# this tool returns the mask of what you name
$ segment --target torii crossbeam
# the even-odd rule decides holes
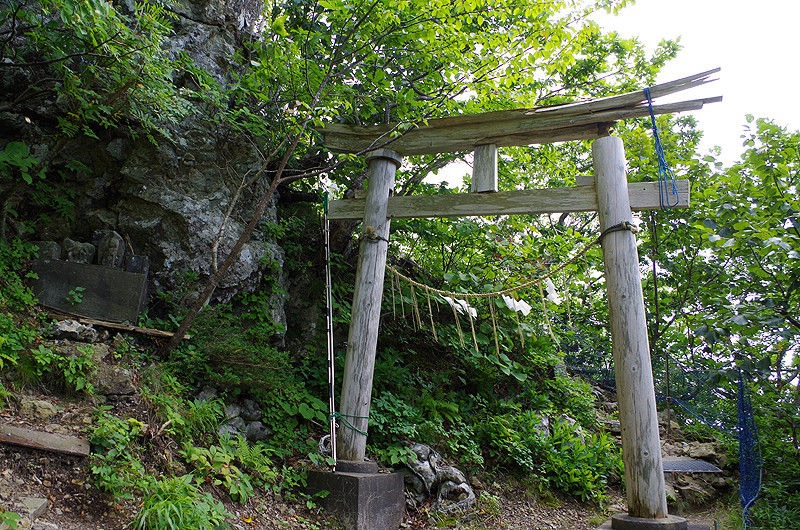
[[[607,135],[611,125],[617,120],[648,115],[650,110],[642,91],[592,101],[549,107],[504,111],[431,120],[400,133],[400,126],[359,127],[331,124],[324,129],[326,147],[338,151],[367,155],[369,185],[366,200],[350,199],[330,202],[330,219],[363,219],[364,231],[375,237],[362,238],[357,270],[340,407],[341,415],[349,419],[355,428],[338,430],[338,447],[342,460],[364,461],[377,339],[391,217],[444,217],[598,211],[601,231],[631,219],[633,210],[654,209],[660,207],[658,183],[627,183],[622,140]],[[613,528],[638,528],[687,529],[687,521],[668,515],[655,398],[637,249],[634,235],[628,231],[615,231],[604,237],[602,243],[622,435],[628,514],[614,517]],[[389,197],[396,171],[405,155],[476,150],[475,168],[483,168],[473,175],[473,191],[496,191],[496,147],[596,138],[592,147],[595,174],[593,185],[556,189],[417,197]],[[651,96],[655,98],[709,83],[720,69],[715,69],[650,88]],[[695,110],[721,100],[721,96],[652,107],[655,114]],[[689,182],[680,181],[680,207],[688,207]]]

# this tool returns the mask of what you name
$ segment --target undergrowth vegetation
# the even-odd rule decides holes
[[[98,406],[90,433],[92,484],[114,500],[144,499],[133,524],[136,528],[162,527],[165,521],[205,521],[197,524],[215,524],[229,515],[203,488],[222,490],[232,502],[245,503],[258,492],[274,492],[302,499],[307,465],[326,465],[326,458],[318,453],[318,440],[327,430],[327,374],[320,336],[291,350],[279,341],[285,329],[264,315],[272,291],[268,288],[204,311],[193,331],[194,337],[164,359],[154,357],[152,348],[118,338],[114,344],[114,358],[138,371],[139,397],[149,411],[146,416],[127,416],[108,405]],[[544,491],[552,489],[597,502],[605,500],[609,478],[619,478],[620,454],[595,421],[590,386],[554,371],[559,358],[549,350],[541,356],[532,349],[524,353],[532,362],[519,365],[519,373],[504,375],[495,364],[461,346],[453,322],[443,318],[439,343],[429,340],[402,321],[387,319],[388,334],[381,342],[376,369],[376,383],[370,425],[370,453],[386,465],[395,467],[414,458],[410,443],[428,443],[453,462],[473,473],[512,472]],[[47,323],[36,314],[33,297],[19,275],[36,250],[18,243],[2,243],[3,290],[2,335],[3,382],[11,385],[6,393],[34,384],[90,396],[96,366],[91,347],[78,347],[76,355],[64,356],[41,335]],[[249,442],[242,436],[219,435],[218,429],[225,419],[225,400],[252,397],[263,407],[263,421],[273,432],[267,442]],[[209,386],[219,390],[219,397],[196,399],[200,388]],[[343,321],[349,306],[346,290],[337,301]],[[302,344],[290,334],[284,338],[290,345]],[[159,321],[167,328],[172,320],[168,315]],[[341,372],[343,359],[339,355],[336,371]],[[444,352],[434,361],[432,351]]]
[[[212,528],[231,516],[210,492],[242,505],[265,492],[315,505],[303,492],[308,467],[329,464],[318,448],[329,422],[322,255],[316,199],[322,178],[337,192],[364,188],[362,157],[328,153],[320,143],[320,128],[329,123],[367,125],[398,123],[391,134],[400,134],[431,118],[601,97],[647,86],[678,50],[677,42],[665,41],[649,56],[639,41],[605,33],[589,18],[595,9],[617,10],[625,0],[461,3],[446,0],[275,2],[265,15],[262,39],[242,32],[224,43],[232,53],[216,76],[166,44],[192,24],[166,1],[112,2],[104,0],[15,0],[0,4],[0,68],[26,87],[3,81],[2,123],[18,122],[0,146],[0,406],[22,391],[46,389],[93,402],[91,480],[112,501],[136,506],[134,528]],[[389,263],[406,278],[387,276],[369,421],[368,454],[387,466],[400,466],[414,458],[411,443],[426,443],[471,475],[510,476],[542,495],[565,494],[603,507],[623,475],[619,448],[599,420],[595,402],[599,389],[576,375],[614,380],[598,222],[591,213],[557,215],[393,220]],[[725,170],[712,153],[701,157],[694,118],[658,117],[663,147],[676,174],[692,180],[693,208],[688,211],[663,210],[638,234],[657,392],[685,390],[712,414],[730,413],[738,381],[752,391],[766,473],[762,496],[751,514],[756,528],[790,527],[800,516],[800,357],[796,356],[800,333],[800,137],[766,120],[747,119],[743,160]],[[64,349],[46,336],[49,318],[35,308],[29,263],[38,253],[32,242],[50,227],[76,222],[76,189],[96,178],[129,178],[73,159],[85,144],[105,151],[112,136],[170,150],[181,144],[184,120],[197,136],[214,129],[231,145],[250,145],[263,156],[239,176],[233,162],[219,166],[242,186],[219,198],[234,207],[245,187],[257,189],[252,227],[279,244],[287,259],[257,264],[264,277],[255,292],[240,294],[227,303],[208,303],[221,273],[214,244],[213,275],[187,269],[169,291],[154,293],[140,325],[172,331],[192,322],[189,339],[164,349],[144,339],[118,338],[112,344],[113,361],[128,368],[137,384],[136,409],[104,404],[97,394],[98,351],[88,345]],[[576,142],[505,148],[498,162],[500,190],[573,186],[593,166],[588,143]],[[341,382],[353,287],[356,228],[342,224],[332,250],[336,382]],[[649,122],[630,119],[613,127],[626,144],[630,181],[652,180],[659,174]],[[424,181],[458,154],[409,156],[397,174],[395,194],[425,195],[456,192]],[[220,432],[228,403],[247,398],[257,401],[270,436],[259,442]],[[282,194],[304,197],[305,207],[278,204],[280,223],[260,219],[279,186]],[[497,511],[497,499],[482,491],[483,510]],[[78,285],[66,297],[75,305],[86,293]],[[466,298],[466,294],[504,291],[504,296]],[[14,514],[0,510],[0,522],[14,523]],[[683,367],[707,378],[689,381]],[[559,269],[545,282],[528,281]],[[239,242],[257,241],[244,229]]]

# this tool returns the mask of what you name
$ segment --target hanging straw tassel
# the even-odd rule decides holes
[[[492,322],[493,334],[495,345],[496,353],[499,358],[500,352],[497,319],[495,307],[495,298],[490,296],[489,301],[490,314]]]
[[[412,312],[414,323],[415,330],[421,330],[422,328],[420,313],[415,288],[412,284],[410,287],[411,291],[412,305]]]
[[[467,347],[464,340],[463,333],[455,303],[450,304],[453,311],[456,325],[461,347]]]
[[[438,338],[434,322],[432,307],[431,302],[430,290],[426,288],[425,291],[427,299],[427,303],[429,312],[429,316],[432,334],[433,334],[434,340],[438,342]]]
[[[518,313],[515,308],[513,311],[516,321],[519,335],[522,349],[525,345],[525,342],[523,332],[521,326],[521,322]],[[512,295],[515,301],[520,300],[515,291]]]
[[[399,291],[399,295],[402,319],[405,321],[406,316],[405,315],[405,309],[404,298],[402,290],[402,286],[400,282],[400,278],[398,276],[397,279]]]
[[[396,301],[395,282],[399,283],[399,278],[394,274],[392,269],[390,269],[391,275],[390,280],[392,300],[392,310],[393,320],[396,320]]]

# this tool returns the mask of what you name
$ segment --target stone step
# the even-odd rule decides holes
[[[20,517],[16,527],[19,530],[31,529],[50,530],[50,524],[37,522],[38,519],[46,514],[50,504],[48,500],[44,498],[29,496],[25,496],[17,499],[11,506],[11,511],[17,513]],[[4,523],[0,523],[0,530],[10,530],[12,527]]]

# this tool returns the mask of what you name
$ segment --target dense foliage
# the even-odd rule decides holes
[[[360,158],[325,153],[317,128],[325,123],[397,124],[396,135],[428,118],[603,96],[652,84],[660,67],[678,53],[676,43],[666,41],[649,57],[638,42],[603,33],[589,18],[594,9],[619,9],[626,1],[489,2],[432,0],[273,2],[267,7],[263,34],[243,36],[227,70],[213,73],[166,47],[179,15],[168,3],[59,0],[13,0],[0,6],[0,72],[25,82],[24,90],[3,96],[0,112],[15,111],[39,127],[55,115],[55,140],[48,151],[33,152],[32,137],[23,135],[0,146],[0,361],[2,401],[27,385],[41,382],[75,393],[92,393],[93,361],[89,350],[67,357],[55,354],[42,337],[32,295],[23,282],[35,230],[73,215],[69,183],[77,174],[91,179],[94,170],[60,153],[67,139],[79,134],[100,141],[109,129],[163,143],[173,142],[187,116],[256,145],[264,157],[259,177],[272,182],[262,201],[281,184],[297,191],[321,191],[308,177],[323,177],[340,193],[364,186]],[[596,238],[597,224],[593,214],[393,222],[392,265],[421,283],[455,292],[484,292],[512,287],[567,263],[542,286],[453,308],[444,298],[424,299],[404,282],[387,281],[370,422],[369,450],[385,464],[396,465],[412,457],[408,441],[426,442],[474,473],[515,473],[539,488],[602,502],[621,473],[619,452],[598,422],[592,386],[581,375],[601,385],[613,384],[600,249],[576,252]],[[798,305],[800,301],[799,136],[765,120],[749,119],[742,160],[728,168],[696,148],[700,134],[691,118],[659,118],[669,164],[693,185],[692,208],[641,217],[640,248],[658,393],[683,410],[688,423],[706,420],[731,444],[737,383],[742,378],[753,395],[766,473],[763,494],[753,513],[753,528],[787,527],[800,516],[798,417]],[[328,420],[322,312],[303,308],[317,317],[317,334],[299,337],[269,316],[269,299],[284,286],[267,277],[260,291],[202,311],[194,322],[192,339],[159,358],[152,349],[117,343],[117,354],[142,374],[142,396],[161,428],[149,430],[142,418],[120,418],[100,407],[94,424],[92,470],[95,485],[115,498],[144,497],[135,525],[144,529],[165,516],[199,526],[215,524],[229,515],[200,488],[205,484],[221,487],[234,501],[245,502],[258,489],[293,494],[305,479],[297,457],[325,463],[316,446]],[[504,150],[500,163],[501,189],[570,185],[592,169],[588,145],[576,143]],[[196,389],[209,384],[226,391],[225,397],[252,396],[264,405],[264,422],[274,430],[270,442],[256,444],[215,434],[223,415],[221,401],[195,402]],[[276,232],[291,255],[283,267],[285,276],[320,277],[320,253],[307,245],[317,212],[285,207]],[[653,180],[658,173],[647,124],[633,121],[615,127],[625,141],[631,180]],[[422,179],[461,154],[412,157],[398,174],[398,193],[451,193]],[[334,253],[337,336],[345,336],[352,290],[352,241],[347,239]],[[186,312],[181,293],[158,293],[160,310],[146,324],[174,328]],[[129,450],[158,448],[166,436],[179,450],[182,466],[166,461],[144,463]],[[311,293],[321,293],[321,286],[310,279]],[[167,476],[157,481],[152,468]]]

